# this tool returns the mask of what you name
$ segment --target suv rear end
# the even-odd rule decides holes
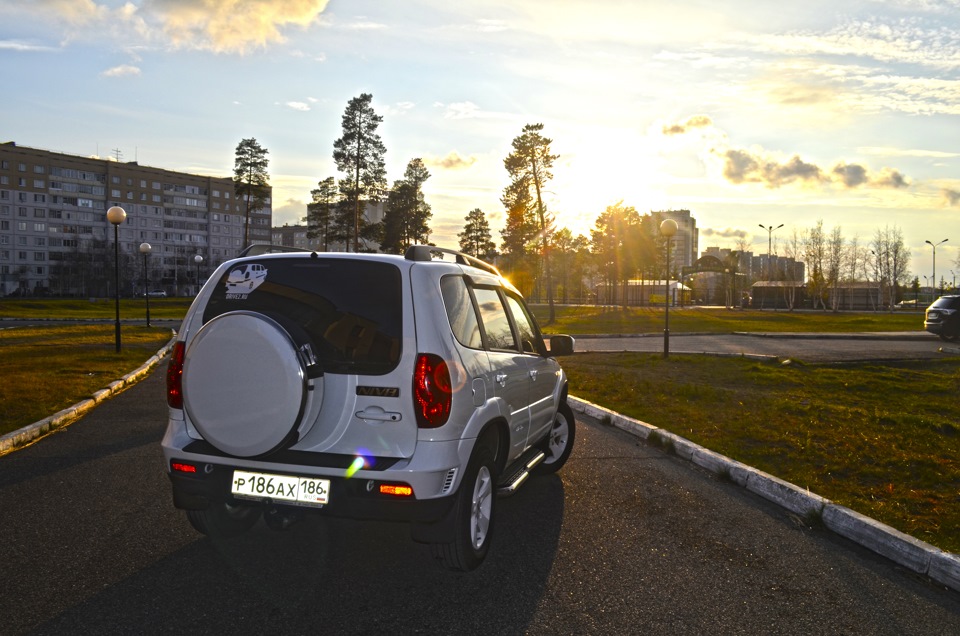
[[[926,309],[924,325],[925,330],[938,336],[945,341],[956,341],[960,336],[960,296],[956,295],[941,296]]]
[[[221,265],[186,314],[168,371],[169,422],[163,445],[176,506],[185,509],[194,528],[209,535],[232,535],[248,529],[263,515],[270,527],[284,528],[305,512],[411,522],[415,539],[431,545],[434,556],[447,568],[466,570],[478,566],[488,550],[495,491],[523,480],[539,461],[554,471],[566,460],[573,442],[573,419],[566,404],[566,378],[556,361],[547,354],[538,330],[517,293],[493,269],[459,255],[454,262],[436,262],[433,248],[412,250],[406,258],[381,255],[298,253],[247,257]],[[501,299],[502,311],[490,319],[484,312],[494,299]],[[551,435],[559,420],[564,433],[562,444],[551,446]]]

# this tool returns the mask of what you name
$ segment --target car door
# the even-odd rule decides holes
[[[525,449],[529,431],[529,370],[525,355],[521,353],[506,307],[506,301],[498,287],[474,286],[473,291],[483,331],[485,348],[488,352],[490,365],[488,386],[492,386],[495,394],[504,404],[504,416],[508,421],[510,432],[511,458],[515,457]]]
[[[538,326],[521,298],[510,292],[506,292],[508,306],[515,324],[527,371],[528,398],[530,423],[527,444],[531,444],[542,438],[547,432],[552,424],[555,411],[554,395],[560,378],[559,365],[554,359],[549,357]]]

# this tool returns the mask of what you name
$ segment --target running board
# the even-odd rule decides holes
[[[513,472],[510,472],[501,480],[497,490],[498,496],[508,496],[514,494],[523,484],[530,475],[532,470],[546,458],[546,454],[541,450],[534,448],[527,451],[518,461],[513,464]]]

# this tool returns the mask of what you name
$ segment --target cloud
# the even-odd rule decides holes
[[[728,228],[720,230],[712,228],[704,228],[699,231],[700,236],[721,238],[728,239],[746,238],[748,234],[746,231],[738,229]]]
[[[182,48],[209,49],[219,53],[243,53],[256,48],[265,48],[270,44],[285,41],[280,29],[289,25],[305,27],[312,23],[326,8],[328,0],[288,0],[281,2],[270,0],[247,0],[240,2],[233,0],[147,0],[143,8],[149,10],[159,22],[162,30],[173,45]]]
[[[804,162],[796,155],[784,164],[752,154],[748,151],[733,149],[725,152],[724,177],[729,181],[736,184],[750,182],[761,183],[771,188],[777,188],[796,181],[813,182],[817,183],[822,182],[825,178],[821,169],[815,165]]]
[[[0,40],[0,50],[5,50],[19,52],[50,52],[58,50],[48,46],[30,44],[18,41],[10,40]]]
[[[310,105],[304,102],[296,101],[285,102],[285,106],[293,110],[301,111],[302,112],[306,112],[311,110]]]
[[[943,204],[949,207],[960,207],[960,191],[947,188],[943,188],[941,192]]]
[[[480,108],[474,103],[468,101],[464,102],[453,103],[446,106],[446,111],[443,118],[452,119],[467,119],[476,118],[481,116]]]
[[[741,149],[729,149],[720,153],[724,160],[723,175],[728,181],[735,184],[750,183],[761,183],[767,187],[773,189],[797,182],[813,185],[828,184],[838,184],[849,189],[865,186],[897,189],[909,187],[909,180],[900,172],[890,168],[883,168],[877,175],[872,175],[865,166],[853,163],[837,163],[831,170],[826,170],[814,164],[806,162],[796,155],[784,163],[757,153]]]
[[[439,168],[455,170],[469,168],[477,161],[476,157],[471,157],[463,158],[455,150],[444,157],[440,158],[428,157],[424,158],[424,162],[430,166],[435,166]]]
[[[141,69],[138,67],[130,65],[119,65],[103,71],[100,75],[104,77],[114,77],[135,76],[141,74]]]
[[[667,124],[662,127],[662,134],[670,136],[675,135],[684,134],[695,128],[704,128],[712,125],[712,121],[710,117],[703,115],[696,115],[689,118],[685,121],[681,123]]]

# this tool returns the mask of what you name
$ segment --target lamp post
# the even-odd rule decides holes
[[[152,246],[148,243],[145,242],[140,244],[139,250],[143,257],[144,281],[144,295],[146,303],[146,326],[150,328],[149,291],[149,284],[147,264],[147,258],[152,250]]]
[[[665,295],[665,322],[664,337],[663,358],[669,358],[669,314],[670,296],[669,289],[670,267],[670,245],[672,237],[678,232],[678,225],[676,221],[672,219],[667,219],[662,221],[659,227],[661,235],[666,238],[666,269],[665,286],[666,290]]]
[[[109,208],[106,214],[108,222],[114,226],[115,260],[115,349],[118,354],[121,350],[120,309],[119,310],[120,292],[119,257],[118,227],[126,220],[126,213],[124,209],[118,206],[114,206]]]
[[[768,270],[767,274],[768,280],[772,280],[771,256],[772,258],[772,232],[784,226],[781,224],[775,227],[762,225],[764,224],[759,224],[760,227],[768,232]]]
[[[200,266],[204,260],[201,254],[196,254],[193,259],[196,265],[197,272],[196,276],[197,294],[199,294],[200,286]]]
[[[946,238],[935,244],[928,240],[924,242],[932,246],[933,252],[933,258],[932,265],[933,265],[931,282],[932,286],[932,292],[931,297],[932,299],[935,293],[936,279],[936,247],[948,241]]]

